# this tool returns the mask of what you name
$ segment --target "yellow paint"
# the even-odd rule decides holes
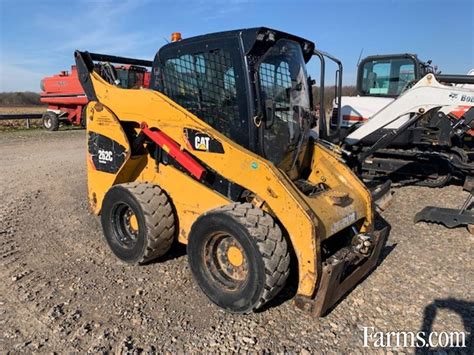
[[[238,247],[234,246],[230,246],[227,251],[227,257],[229,261],[233,266],[238,267],[242,265],[244,260],[244,257],[241,251]]]
[[[87,113],[88,119],[87,126],[88,132],[95,132],[107,136],[120,144],[126,148],[125,155],[125,161],[130,161],[130,145],[122,127],[115,116],[110,110],[95,102],[90,102],[87,107]],[[88,152],[87,162],[88,170],[88,192],[91,210],[95,213],[99,213],[102,203],[103,198],[109,187],[115,185],[117,177],[127,164],[124,164],[116,175],[97,170],[93,165],[91,157]],[[96,104],[100,110],[95,109]]]
[[[197,218],[204,212],[230,203],[231,201],[188,176],[170,165],[160,165],[157,170],[155,161],[150,158],[147,167],[143,169],[142,173],[136,180],[147,182],[151,181],[165,190],[170,197],[179,218],[179,233],[178,238],[180,242],[187,243],[187,237],[192,225]]]
[[[205,133],[222,143],[225,155],[195,150],[191,153],[216,172],[255,194],[255,203],[278,219],[288,233],[297,257],[299,276],[298,295],[312,297],[317,289],[321,271],[320,242],[345,227],[344,222],[356,217],[359,228],[367,230],[373,228],[372,203],[369,193],[361,181],[343,164],[335,154],[318,144],[314,144],[309,180],[314,183],[324,182],[331,189],[314,197],[309,197],[302,194],[288,176],[295,177],[295,171],[285,174],[269,161],[243,148],[159,92],[145,89],[137,90],[122,89],[108,84],[97,73],[90,73],[91,78],[98,100],[105,108],[99,112],[93,109],[95,102],[88,104],[88,115],[94,119],[88,123],[88,130],[108,136],[126,147],[126,160],[116,175],[94,171],[88,164],[89,196],[94,213],[100,213],[103,198],[108,189],[115,184],[131,181],[144,181],[159,185],[169,196],[174,206],[179,222],[179,241],[186,244],[193,222],[201,215],[209,210],[231,203],[228,198],[212,190],[170,165],[158,164],[148,155],[130,157],[130,145],[117,117],[124,123],[133,124],[138,133],[140,122],[145,122],[148,126],[162,131],[180,145],[183,150],[189,147],[183,128],[194,129]],[[347,193],[352,202],[346,206],[338,206],[331,203],[331,193]]]
[[[331,190],[319,195],[314,198],[307,198],[308,202],[326,228],[333,225],[351,213],[355,211],[357,220],[364,218],[366,223],[362,225],[361,232],[367,231],[372,227],[373,219],[373,212],[371,196],[367,188],[346,165],[341,163],[338,157],[326,148],[320,145],[315,145],[313,153],[312,170],[308,180],[314,184],[323,182],[331,187]],[[353,202],[347,206],[340,206],[334,205],[334,199],[329,197],[339,197],[346,194]],[[321,238],[324,239],[344,228],[339,229],[325,234],[321,233]]]
[[[134,214],[132,214],[130,218],[130,226],[134,231],[138,231],[139,227],[138,225],[138,221],[136,215]]]

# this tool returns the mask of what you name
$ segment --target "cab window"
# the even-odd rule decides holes
[[[375,96],[399,96],[407,86],[415,80],[415,69],[416,64],[411,58],[399,58],[397,59],[384,59],[369,61],[363,64],[361,88],[362,95]]]
[[[219,131],[243,146],[248,146],[248,135],[242,133],[247,131],[246,122],[240,114],[238,105],[237,80],[234,70],[234,64],[230,53],[224,50],[217,49],[208,52],[187,54],[165,60],[163,73],[164,93],[173,100]]]

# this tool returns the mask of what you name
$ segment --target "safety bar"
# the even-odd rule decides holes
[[[75,53],[76,63],[78,59],[83,61],[89,72],[91,72],[94,68],[93,61],[105,62],[109,62],[117,64],[126,64],[142,66],[148,67],[152,67],[153,62],[151,61],[133,58],[115,56],[103,54],[95,53],[91,53],[87,51],[80,51],[76,50]]]
[[[339,136],[339,134],[342,122],[341,107],[342,82],[343,70],[343,66],[341,61],[337,58],[326,52],[314,49],[313,55],[317,56],[320,60],[320,107],[319,111],[320,117],[320,124],[324,128],[319,130],[322,132],[322,138],[329,140],[335,136]],[[338,110],[337,109],[338,117],[337,122],[337,126],[335,134],[331,134],[327,131],[329,130],[326,118],[326,113],[324,105],[325,89],[325,58],[335,62],[338,67],[335,73],[335,98]]]
[[[94,61],[108,62],[118,64],[128,64],[148,67],[152,67],[153,62],[134,58],[121,57],[83,51],[76,50],[74,53],[75,59],[80,81],[83,88],[89,101],[98,101],[91,81],[88,75],[93,72],[95,68],[94,65]]]
[[[137,65],[142,66],[151,67],[153,63],[152,61],[145,60],[133,58],[115,56],[103,54],[95,53],[91,53],[86,51],[81,53],[88,55],[89,58],[94,61],[109,62],[119,64],[124,64]]]

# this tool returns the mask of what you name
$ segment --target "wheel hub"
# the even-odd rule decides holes
[[[218,234],[210,239],[206,246],[205,255],[206,264],[209,272],[214,279],[230,290],[236,289],[244,283],[248,275],[248,264],[246,255],[244,250],[238,241],[232,236],[224,234]]]
[[[231,264],[235,267],[238,267],[242,265],[243,261],[243,255],[241,251],[238,247],[234,246],[230,246],[227,251],[227,258]]]
[[[113,214],[113,225],[115,238],[118,243],[123,247],[130,248],[134,247],[138,239],[139,227],[137,218],[135,214],[132,209],[128,205],[124,204],[120,204],[115,206]]]
[[[138,221],[135,214],[134,215],[132,211],[131,217],[130,215],[129,220],[129,224],[132,231],[138,231]]]

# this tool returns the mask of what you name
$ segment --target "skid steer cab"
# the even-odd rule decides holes
[[[103,60],[105,56],[77,51],[75,56],[81,82],[90,102],[87,107],[88,161],[88,196],[92,210],[100,215],[104,234],[113,253],[123,261],[136,264],[146,263],[165,254],[175,239],[187,245],[188,260],[194,279],[211,301],[230,312],[246,313],[260,309],[277,295],[291,276],[297,283],[295,305],[321,316],[375,266],[388,233],[388,227],[375,228],[372,197],[364,185],[342,161],[339,155],[320,143],[309,138],[309,131],[314,122],[306,65],[315,51],[311,41],[268,28],[254,28],[211,34],[175,41],[162,47],[153,60],[150,89],[123,89],[104,80],[94,68],[94,61]],[[109,61],[128,62],[127,58],[108,57]]]

